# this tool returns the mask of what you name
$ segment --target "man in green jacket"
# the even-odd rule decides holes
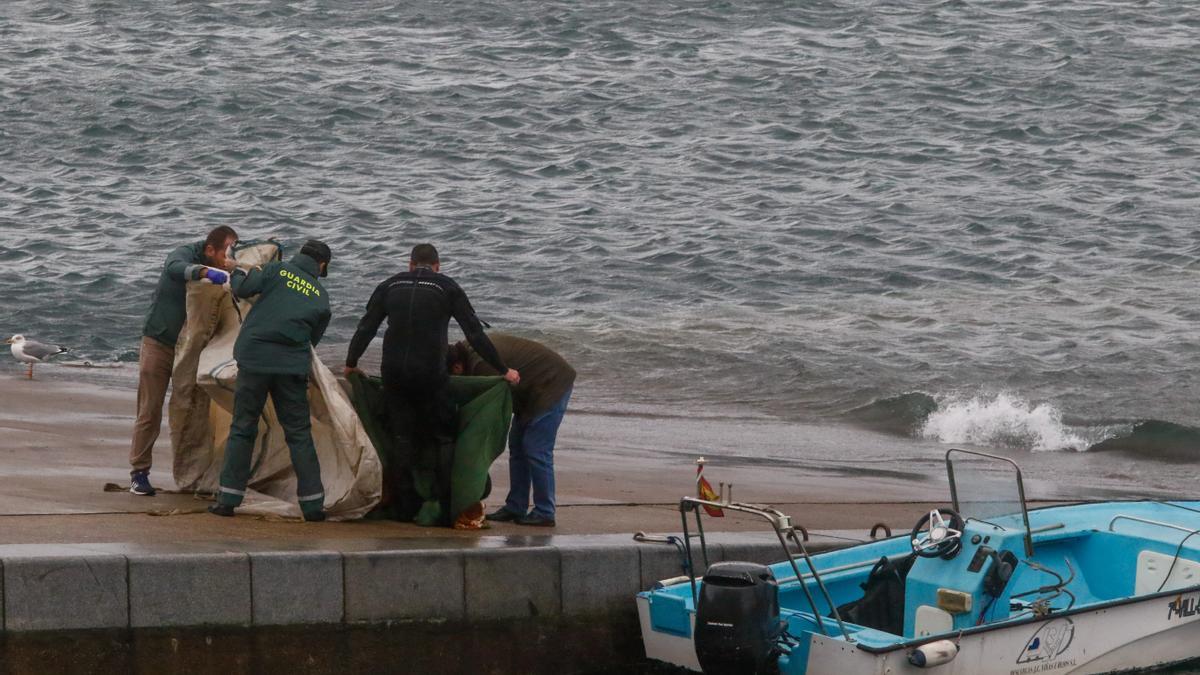
[[[148,314],[143,327],[139,361],[139,378],[137,400],[137,415],[131,444],[130,461],[132,467],[130,492],[136,495],[155,496],[155,490],[149,481],[153,447],[161,429],[163,404],[173,368],[175,347],[186,318],[186,282],[207,279],[212,283],[223,284],[228,280],[226,271],[232,269],[234,263],[227,258],[227,252],[239,239],[231,227],[221,226],[212,230],[204,240],[176,248],[167,258],[156,287]]]
[[[488,520],[551,528],[555,525],[556,511],[553,454],[557,432],[564,416],[577,373],[562,356],[539,342],[495,332],[489,338],[503,362],[521,373],[520,380],[512,389],[514,417],[508,441],[510,486],[505,505],[487,516]],[[447,365],[451,375],[495,375],[500,374],[463,341],[448,348]],[[529,511],[531,491],[533,508]]]
[[[260,295],[243,324],[233,349],[238,368],[233,416],[222,469],[217,504],[209,507],[210,513],[230,517],[243,500],[251,470],[252,453],[258,434],[258,423],[269,393],[286,439],[297,478],[297,497],[305,520],[322,522],[324,495],[319,464],[311,432],[310,410],[307,391],[313,348],[319,343],[331,318],[330,300],[318,277],[326,277],[331,254],[327,244],[310,239],[289,262],[273,262],[249,272],[235,270],[230,284],[235,295],[242,298]]]

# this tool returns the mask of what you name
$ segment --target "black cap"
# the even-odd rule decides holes
[[[331,260],[331,250],[324,242],[314,239],[306,242],[300,250],[301,254],[309,256],[318,263],[324,263],[328,266]],[[328,271],[327,266],[320,276],[324,277],[327,276]]]

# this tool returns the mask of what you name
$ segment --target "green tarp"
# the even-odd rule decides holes
[[[383,496],[378,506],[366,517],[413,521],[424,526],[452,524],[458,515],[487,496],[490,486],[488,471],[493,461],[504,451],[512,410],[511,390],[502,377],[450,377],[449,395],[458,408],[457,434],[453,445],[446,444],[409,459],[410,449],[406,439],[395,437],[391,432],[380,378],[350,374],[352,400],[368,436],[374,444],[383,467]]]

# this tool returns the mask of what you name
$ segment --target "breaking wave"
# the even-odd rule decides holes
[[[1036,404],[1010,393],[969,396],[953,395],[935,396],[920,392],[912,392],[879,400],[847,412],[845,417],[856,425],[892,434],[916,437],[948,444],[1016,448],[1039,451],[1115,452],[1168,462],[1182,462],[1200,460],[1200,429],[1167,421],[1149,419],[1141,420],[1067,423],[1060,408],[1048,403]]]
[[[1049,404],[1034,404],[1001,392],[993,397],[975,397],[941,403],[928,417],[917,431],[920,437],[945,443],[1026,448],[1034,451],[1067,450],[1086,451],[1096,440],[1063,423],[1061,411]]]

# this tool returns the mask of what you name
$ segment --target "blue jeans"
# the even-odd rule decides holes
[[[553,453],[557,432],[564,416],[572,392],[569,388],[561,399],[549,410],[523,423],[514,420],[509,437],[509,468],[510,488],[505,505],[506,510],[523,516],[528,510],[531,488],[534,506],[533,514],[551,519],[555,518],[555,491],[553,467]]]

